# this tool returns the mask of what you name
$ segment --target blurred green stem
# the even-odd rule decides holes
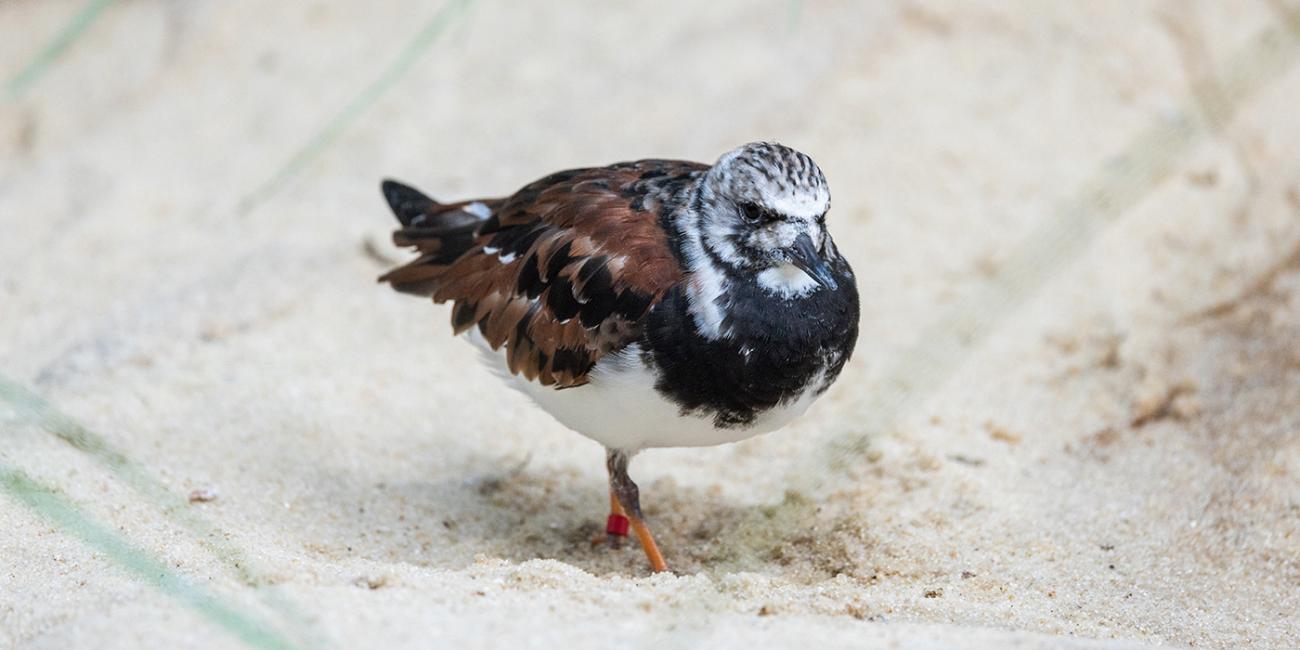
[[[272,196],[286,183],[299,173],[314,159],[335,142],[342,133],[381,96],[399,80],[438,38],[455,17],[470,5],[473,0],[450,0],[437,11],[387,67],[331,120],[320,129],[273,175],[265,182],[243,198],[238,207],[239,213],[244,214],[250,211],[263,201]]]
[[[113,0],[89,0],[47,44],[35,57],[6,83],[6,97],[10,100],[17,100],[45,74],[50,68],[89,28],[108,6],[112,4]]]

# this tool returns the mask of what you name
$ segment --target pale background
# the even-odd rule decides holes
[[[0,647],[677,647],[742,648],[757,643],[873,647],[1297,647],[1300,619],[1300,8],[1280,2],[751,2],[477,3],[0,0],[0,338]],[[589,547],[607,508],[601,450],[501,387],[466,344],[448,337],[447,310],[373,284],[394,251],[377,180],[393,175],[447,199],[503,193],[555,169],[649,156],[707,160],[753,139],[775,139],[812,154],[833,186],[832,231],[858,273],[864,311],[857,354],[832,392],[789,429],[729,447],[647,452],[632,467],[674,575],[649,576],[641,551]]]

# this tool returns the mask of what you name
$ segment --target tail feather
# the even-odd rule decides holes
[[[487,217],[487,206],[480,202],[440,203],[417,190],[399,182],[390,179],[383,181],[381,187],[384,197],[402,226],[394,232],[393,238],[396,245],[414,247],[421,255],[416,260],[390,271],[379,278],[380,282],[387,282],[397,291],[419,295],[431,295],[437,289],[441,272],[473,247],[478,228]]]
[[[439,206],[440,204],[416,189],[391,179],[385,179],[381,185],[382,192],[392,211],[404,227],[408,227],[419,217],[428,213],[430,209]]]

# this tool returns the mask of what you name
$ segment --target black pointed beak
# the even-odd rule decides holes
[[[837,289],[838,284],[834,278],[829,265],[816,249],[811,239],[807,234],[803,233],[798,236],[789,252],[790,256],[790,262],[810,276],[822,286],[831,290]]]

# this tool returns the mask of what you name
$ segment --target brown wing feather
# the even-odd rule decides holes
[[[656,160],[561,172],[528,185],[509,198],[481,201],[493,214],[479,223],[453,259],[447,259],[452,251],[436,241],[437,233],[412,233],[410,227],[396,232],[394,241],[419,249],[422,257],[381,277],[395,285],[417,286],[438,302],[454,302],[452,321],[457,334],[476,326],[493,349],[505,348],[509,371],[548,386],[567,387],[586,384],[587,374],[601,356],[626,345],[638,335],[640,319],[683,277],[660,223],[657,189],[664,179],[682,178],[707,168],[695,163]],[[460,210],[466,203],[438,207],[442,212]]]

